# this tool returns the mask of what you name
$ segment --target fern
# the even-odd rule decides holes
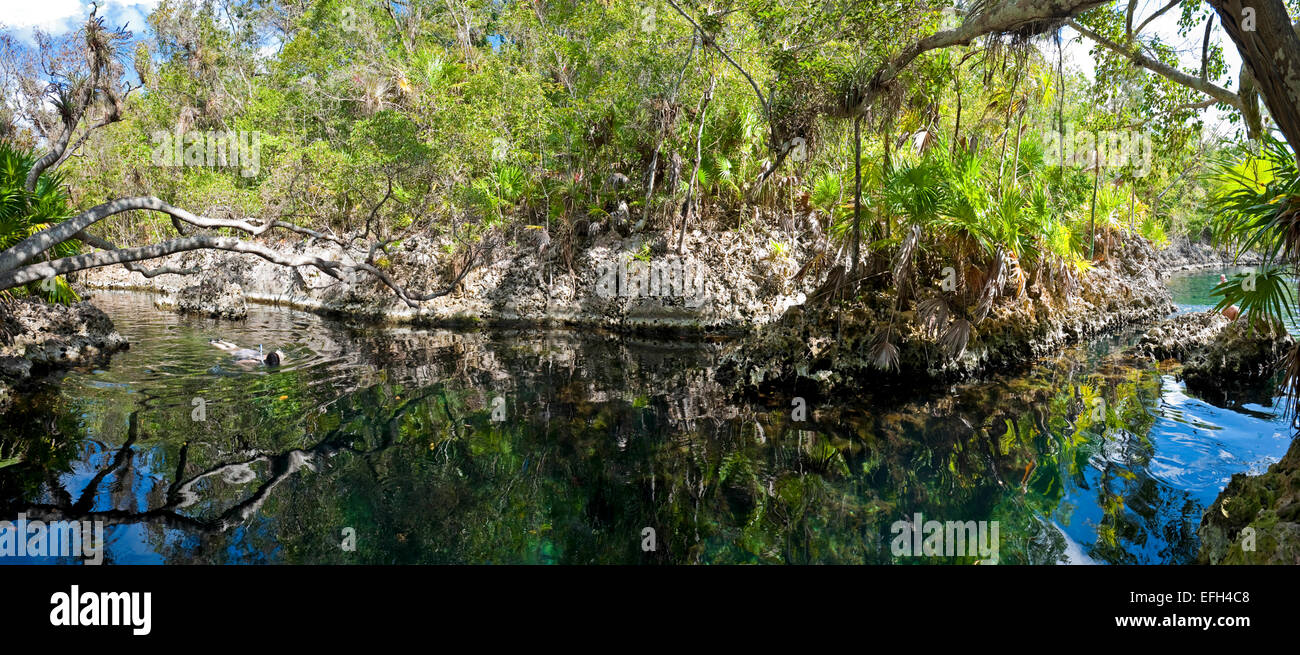
[[[843,189],[841,178],[837,174],[827,173],[818,177],[811,188],[810,201],[813,206],[829,215],[833,213],[842,196]]]

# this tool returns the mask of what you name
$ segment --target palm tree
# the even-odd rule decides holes
[[[1235,304],[1255,324],[1263,324],[1270,329],[1282,331],[1287,319],[1295,315],[1295,298],[1291,288],[1300,270],[1300,173],[1295,156],[1286,143],[1269,136],[1256,150],[1243,148],[1220,155],[1212,164],[1209,179],[1215,190],[1211,198],[1215,211],[1212,228],[1216,242],[1234,249],[1234,258],[1254,249],[1264,257],[1260,270],[1235,276],[1215,288],[1213,294],[1221,298],[1215,309],[1219,311]],[[1283,385],[1295,401],[1300,380],[1300,346],[1292,347]]]

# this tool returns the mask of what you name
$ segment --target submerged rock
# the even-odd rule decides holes
[[[87,301],[68,306],[51,304],[32,298],[19,298],[0,302],[0,411],[6,410],[12,402],[12,390],[23,386],[43,373],[82,366],[102,365],[115,352],[128,347],[127,339],[116,331],[110,319],[99,309]]]

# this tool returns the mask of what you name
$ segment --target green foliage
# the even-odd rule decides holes
[[[810,201],[813,206],[829,214],[833,214],[843,195],[843,187],[840,177],[836,174],[827,172],[818,176],[813,184],[810,197]]]
[[[1258,151],[1240,149],[1224,154],[1215,161],[1209,179],[1215,187],[1212,202],[1215,209],[1213,228],[1217,240],[1226,245],[1233,246],[1238,254],[1253,250],[1259,251],[1270,262],[1297,262],[1300,250],[1300,176],[1295,157],[1284,143],[1270,137]]]
[[[1194,211],[1196,176],[1185,173],[1199,161],[1202,134],[1194,113],[1176,110],[1190,96],[1102,52],[1095,83],[1055,63],[1049,50],[994,36],[983,44],[924,52],[884,88],[872,88],[871,74],[902,47],[943,27],[943,3],[921,0],[811,4],[789,0],[748,0],[710,9],[689,0],[681,6],[709,35],[704,43],[689,20],[661,6],[650,25],[636,3],[469,3],[390,13],[378,5],[316,0],[285,5],[235,0],[232,13],[209,3],[163,2],[148,18],[156,37],[133,53],[146,91],[128,97],[122,121],[94,133],[64,168],[77,199],[153,194],[181,207],[221,209],[240,216],[284,215],[311,228],[392,236],[407,228],[455,238],[456,249],[494,230],[541,222],[570,226],[606,215],[621,200],[653,220],[642,224],[658,230],[681,206],[693,181],[701,229],[745,229],[751,215],[767,217],[813,208],[822,213],[831,239],[852,238],[855,215],[863,222],[866,252],[905,262],[918,252],[985,268],[1007,256],[1024,271],[1064,263],[1085,266],[1096,240],[1105,248],[1116,233],[1137,232],[1160,244],[1174,235],[1203,233],[1207,217]],[[1083,130],[1133,132],[1147,118],[1157,151],[1150,171],[1108,167],[1100,181],[1080,166],[1051,166],[1050,138],[1066,123]],[[216,167],[156,165],[150,156],[157,132],[243,130],[262,135],[258,174]],[[113,220],[119,239],[152,240],[169,227],[164,217],[142,212]],[[803,138],[807,157],[787,158],[759,193],[754,185],[779,145]],[[1106,6],[1082,17],[1094,30],[1117,37],[1125,17]],[[555,229],[556,252],[572,253],[579,230]],[[859,103],[869,91],[875,96],[869,116],[858,116]],[[854,212],[856,167],[861,169],[862,206]],[[1210,58],[1210,73],[1224,73],[1217,49]],[[1177,54],[1158,43],[1152,49],[1163,60]],[[911,227],[921,231],[906,254]],[[740,212],[751,204],[772,211]],[[855,117],[863,138],[853,141]]]
[[[1139,233],[1154,245],[1162,247],[1168,244],[1168,238],[1165,229],[1161,221],[1156,216],[1147,216],[1142,219],[1139,229]]]
[[[1215,287],[1211,294],[1220,298],[1214,311],[1221,311],[1233,305],[1238,306],[1243,315],[1262,319],[1279,326],[1292,317],[1295,302],[1291,287],[1294,283],[1294,270],[1290,267],[1265,267],[1259,271],[1238,274]]]
[[[6,249],[72,215],[61,175],[45,173],[40,176],[33,192],[25,191],[26,178],[36,160],[34,153],[19,150],[7,142],[0,141],[0,250]],[[61,275],[42,282],[28,285],[27,292],[39,295],[49,301],[65,304],[76,302],[79,298]],[[79,252],[79,242],[70,240],[59,244],[49,251],[49,255],[56,258],[74,255]]]

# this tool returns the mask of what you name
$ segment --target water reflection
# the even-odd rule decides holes
[[[1265,404],[1226,410],[1190,397],[1172,377],[1119,351],[1130,335],[1101,340],[1017,375],[908,397],[870,397],[834,402],[810,398],[807,421],[793,421],[790,397],[730,399],[711,370],[724,344],[637,340],[574,332],[465,332],[358,329],[290,312],[255,307],[244,325],[155,312],[144,295],[105,294],[95,298],[134,344],[105,370],[73,374],[2,419],[0,461],[20,454],[22,462],[0,468],[0,515],[107,522],[108,562],[333,563],[497,562],[576,563],[974,563],[973,557],[897,558],[890,553],[891,524],[920,512],[929,520],[1000,521],[1001,562],[1191,562],[1197,549],[1195,530],[1201,512],[1233,472],[1260,468],[1286,450],[1284,422]],[[286,350],[289,364],[279,369],[244,372],[206,342],[217,337]],[[655,529],[656,550],[642,551],[646,527]],[[356,550],[344,550],[345,528],[355,530]]]

